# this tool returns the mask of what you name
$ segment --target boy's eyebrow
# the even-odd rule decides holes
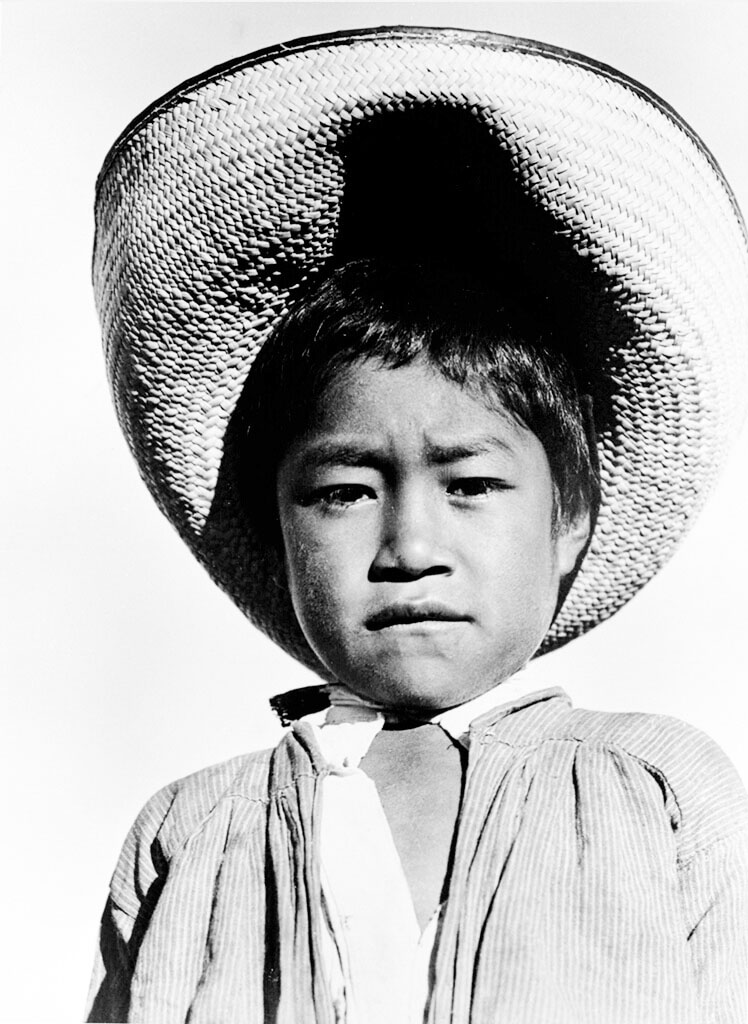
[[[313,443],[305,452],[305,462],[319,468],[335,465],[342,466],[379,466],[389,461],[387,446],[372,445],[368,439],[359,443],[353,440],[330,440]],[[426,448],[427,463],[434,465],[442,465],[499,450],[511,455],[516,455],[516,450],[508,440],[495,435],[483,435],[478,437],[465,439],[454,443],[427,443]]]
[[[386,451],[382,448],[372,447],[369,443],[358,444],[354,442],[334,441],[321,441],[312,445],[305,452],[305,460],[317,467],[323,467],[333,465],[355,466],[376,465],[386,460]]]
[[[495,435],[484,435],[479,437],[467,439],[461,442],[441,444],[430,444],[427,449],[428,461],[433,464],[445,464],[480,455],[489,454],[497,449],[511,455],[516,454],[516,450],[508,440]]]

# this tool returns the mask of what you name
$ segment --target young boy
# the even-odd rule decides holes
[[[293,725],[275,750],[246,755],[168,786],[147,804],[126,842],[103,921],[89,1020],[292,1022],[510,1022],[514,1024],[698,1024],[742,1021],[745,1008],[747,807],[743,789],[722,754],[703,735],[671,719],[578,710],[557,688],[536,692],[516,675],[562,625],[599,512],[603,550],[610,530],[611,463],[598,464],[596,432],[612,437],[627,424],[590,349],[589,322],[566,318],[551,284],[539,289],[507,261],[488,287],[478,270],[437,257],[339,258],[309,278],[286,314],[278,317],[247,378],[229,361],[218,376],[241,380],[242,393],[231,407],[213,505],[202,523],[199,555],[245,608],[249,566],[293,621],[276,611],[271,631],[287,647],[297,646],[328,684],[285,697]],[[146,363],[158,340],[158,316],[139,318],[140,352],[114,351],[115,370],[130,383],[120,394],[136,449],[162,411],[141,383],[162,380]],[[174,345],[166,361],[181,384],[205,372],[193,358],[182,374]],[[209,362],[211,348],[189,324],[192,350]],[[145,471],[165,504],[157,459]],[[172,517],[186,534],[184,512],[171,510]],[[233,263],[225,281],[243,272]],[[627,487],[643,488],[632,472]]]

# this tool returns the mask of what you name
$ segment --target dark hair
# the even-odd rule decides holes
[[[564,353],[565,345],[538,302],[528,300],[516,282],[502,282],[501,299],[470,277],[423,265],[360,260],[343,265],[312,285],[284,318],[261,350],[249,375],[238,411],[247,457],[239,459],[239,491],[253,527],[268,539],[279,540],[275,492],[277,467],[294,438],[306,427],[316,402],[340,370],[361,359],[372,359],[391,369],[406,365],[422,354],[446,378],[479,394],[485,401],[507,411],[539,438],[548,459],[554,487],[554,529],[588,511],[595,516],[599,499],[599,483],[594,444],[590,442],[591,418]]]

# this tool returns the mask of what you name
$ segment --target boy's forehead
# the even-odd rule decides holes
[[[509,455],[524,447],[530,432],[505,409],[496,395],[489,395],[474,381],[463,384],[449,379],[421,358],[402,366],[387,367],[368,360],[358,361],[337,374],[315,402],[308,426],[299,439],[309,457],[321,462],[355,460],[361,451],[390,447],[394,441],[398,446],[415,446],[431,461],[437,463],[492,452],[502,452]]]
[[[477,433],[445,433],[437,440],[424,431],[414,430],[410,433],[398,435],[398,448],[413,448],[429,464],[440,465],[482,455],[501,453],[512,458],[518,453],[519,445],[512,445],[509,435],[503,436],[497,432],[489,434]],[[348,434],[322,430],[308,434],[302,443],[305,459],[315,466],[339,464],[352,465],[367,463],[377,458],[385,459],[393,450],[392,439],[378,432],[359,432]]]

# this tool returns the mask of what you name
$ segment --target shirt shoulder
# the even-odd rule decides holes
[[[252,801],[259,805],[267,803],[269,771],[273,750],[264,750],[239,756],[196,772],[175,781],[156,792],[146,803],[138,815],[126,838],[112,879],[111,890],[115,903],[128,913],[136,913],[140,903],[156,881],[167,873],[169,862],[197,830],[204,826],[226,800]]]
[[[179,845],[222,800],[233,797],[257,801],[267,801],[267,786],[272,750],[268,749],[242,755],[203,769],[177,780],[162,788],[147,802],[136,821],[136,825],[151,831],[155,825],[164,840],[168,839],[169,845]]]
[[[672,815],[674,828],[678,836],[681,861],[685,862],[720,841],[730,839],[741,833],[748,834],[748,793],[732,762],[717,744],[701,730],[674,717],[640,713],[614,713],[571,708],[563,720],[563,730],[569,738],[586,745],[596,745],[609,756],[634,761],[657,782]]]

